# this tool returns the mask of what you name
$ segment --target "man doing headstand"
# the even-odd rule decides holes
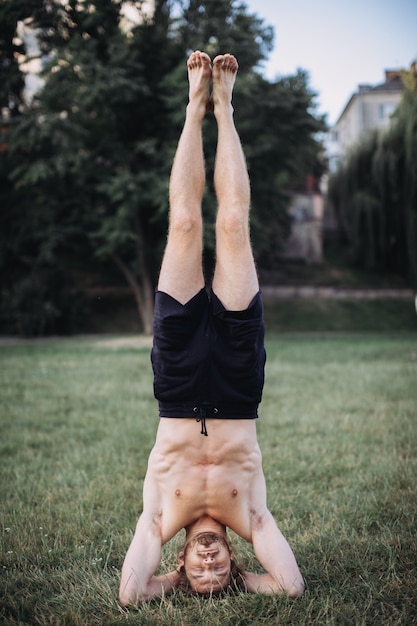
[[[159,401],[160,421],[143,488],[143,509],[123,565],[119,598],[123,605],[134,605],[162,595],[177,587],[185,574],[191,589],[202,594],[218,592],[229,587],[233,565],[233,553],[226,536],[226,527],[253,544],[255,554],[266,573],[240,572],[244,587],[248,592],[283,593],[295,598],[303,593],[304,583],[292,551],[276,524],[266,504],[266,490],[255,420],[262,393],[265,363],[263,309],[249,235],[250,188],[245,160],[233,119],[232,92],[238,68],[236,58],[229,54],[216,56],[212,65],[207,53],[196,51],[188,59],[189,97],[185,122],[173,164],[170,182],[170,213],[169,232],[156,294],[152,358],[155,394]],[[218,140],[214,177],[218,206],[216,222],[216,260],[211,289],[206,292],[202,266],[203,230],[201,207],[205,178],[202,138],[202,123],[208,109],[213,109],[218,127]],[[185,546],[178,556],[178,569],[162,575],[154,575],[160,563],[162,546],[184,527],[186,532]]]

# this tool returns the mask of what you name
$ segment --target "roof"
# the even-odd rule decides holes
[[[402,70],[385,69],[385,81],[379,84],[374,86],[366,84],[358,85],[358,91],[352,94],[337,120],[335,125],[337,125],[354,99],[360,94],[369,93],[379,93],[383,92],[398,93],[402,92],[403,88],[403,84],[401,76]]]
[[[388,92],[401,92],[403,89],[403,84],[401,76],[401,71],[385,70],[386,78],[384,82],[380,84],[373,87],[371,91],[375,92],[379,92],[383,91]]]

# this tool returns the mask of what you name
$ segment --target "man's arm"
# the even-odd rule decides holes
[[[160,564],[162,543],[161,538],[161,531],[158,521],[143,513],[138,520],[134,537],[126,555],[122,570],[119,596],[121,604],[125,606],[135,606],[144,601],[149,601],[168,592],[177,585],[180,579],[180,575],[176,570],[157,577],[153,575]]]
[[[304,583],[293,553],[289,545],[277,526],[269,510],[265,509],[264,513],[253,516],[252,529],[252,541],[256,557],[267,573],[265,574],[244,573],[246,583],[249,592],[257,592],[269,594],[284,593],[293,598],[300,596],[304,593]]]

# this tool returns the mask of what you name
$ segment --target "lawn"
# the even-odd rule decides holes
[[[140,510],[143,479],[157,424],[148,348],[129,342],[102,342],[91,339],[54,340],[0,347],[1,422],[0,455],[1,481],[0,506],[0,623],[10,625],[84,625],[137,624],[151,626],[348,625],[417,624],[417,340],[416,333],[379,334],[268,334],[267,379],[258,427],[267,482],[269,507],[290,542],[306,580],[306,596],[293,602],[281,597],[242,594],[218,599],[190,598],[178,592],[135,611],[122,610],[117,601],[120,568]],[[232,536],[244,566],[256,568],[250,546]],[[179,543],[175,540],[164,549],[163,566],[172,566]]]

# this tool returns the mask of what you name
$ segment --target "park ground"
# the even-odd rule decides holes
[[[120,568],[141,507],[142,483],[157,424],[149,355],[149,340],[132,335],[39,340],[0,347],[1,422],[0,455],[0,623],[11,626],[144,624],[152,626],[335,625],[411,625],[417,623],[416,585],[417,581],[417,462],[417,339],[415,331],[375,332],[268,332],[266,383],[258,427],[271,511],[293,547],[306,581],[306,595],[298,600],[246,594],[208,599],[190,597],[178,592],[132,611],[121,608],[117,598]],[[244,566],[257,568],[250,545],[231,537]],[[172,567],[181,538],[165,546],[162,567]]]

